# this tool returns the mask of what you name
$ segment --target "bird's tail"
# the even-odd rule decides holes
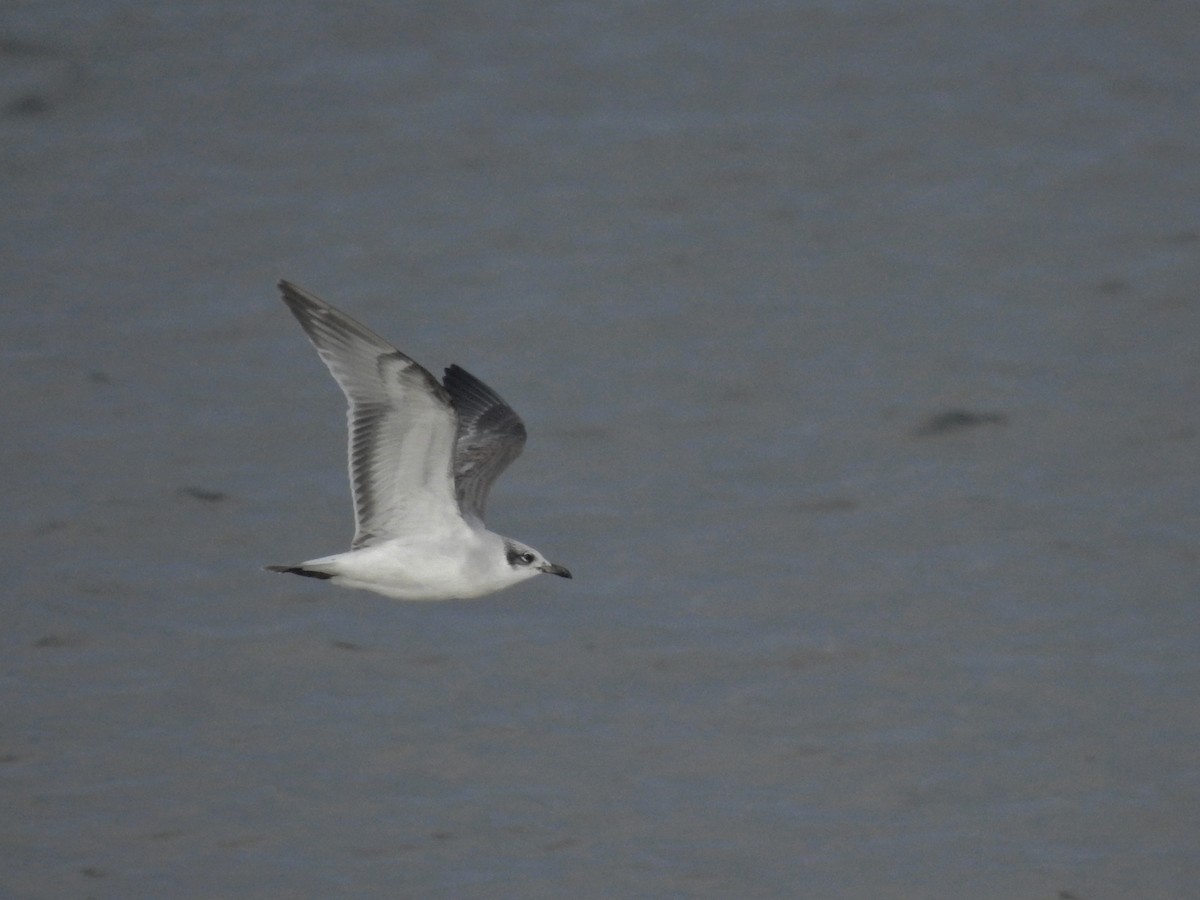
[[[270,565],[263,568],[270,571],[280,573],[286,573],[325,580],[333,578],[333,573],[320,571],[299,566],[290,566]]]

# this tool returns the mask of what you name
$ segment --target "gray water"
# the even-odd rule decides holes
[[[1200,880],[1200,409],[1200,11],[1191,3],[763,2],[406,4],[45,2],[0,12],[3,574],[0,896],[20,898],[434,897],[1185,898]],[[488,381],[525,416],[531,441],[493,495],[490,524],[571,567],[575,580],[541,579],[481,601],[407,605],[259,569],[346,548],[351,533],[341,396],[274,292],[286,276],[355,314],[433,370],[456,361]]]

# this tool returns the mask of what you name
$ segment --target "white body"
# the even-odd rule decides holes
[[[450,599],[473,599],[518,583],[542,573],[536,568],[526,567],[515,569],[505,562],[504,539],[488,531],[468,530],[450,542],[444,536],[385,541],[365,548],[305,562],[299,567],[330,574],[332,583],[344,587],[368,590],[395,599],[410,601],[438,601]]]

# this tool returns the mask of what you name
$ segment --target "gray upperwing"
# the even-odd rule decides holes
[[[496,479],[522,451],[526,438],[526,429],[521,419],[498,394],[481,381],[457,365],[446,368],[443,383],[449,394],[458,418],[454,455],[455,490],[460,510],[464,517],[473,517],[482,521],[490,488]]]
[[[452,479],[451,462],[457,425],[450,395],[429,372],[369,329],[313,295],[289,283],[280,282],[283,298],[349,400],[349,465],[356,520],[355,548],[412,531],[426,531],[458,521],[459,514]]]

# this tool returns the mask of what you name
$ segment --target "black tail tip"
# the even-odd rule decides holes
[[[291,566],[269,565],[264,567],[264,569],[272,572],[292,574],[324,580],[332,578],[332,574],[304,568],[300,566]]]

